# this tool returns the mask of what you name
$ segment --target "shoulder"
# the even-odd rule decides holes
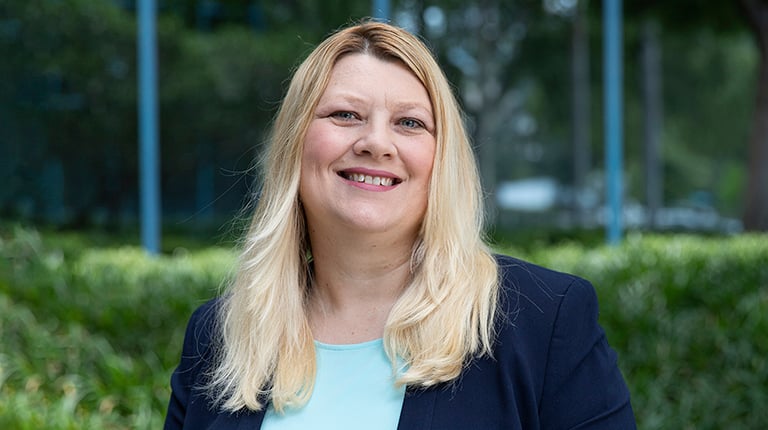
[[[499,269],[500,299],[501,311],[509,318],[516,319],[522,317],[529,317],[553,321],[561,310],[562,303],[567,297],[569,302],[575,301],[586,307],[597,300],[593,286],[590,282],[576,275],[560,272],[509,256],[503,255],[494,255]]]
[[[182,350],[180,363],[175,373],[183,375],[189,389],[200,383],[200,377],[210,365],[214,354],[213,349],[219,338],[216,334],[218,322],[218,315],[222,302],[222,298],[215,298],[199,306],[192,314],[187,324]]]
[[[608,343],[603,329],[599,323],[599,307],[595,289],[589,281],[575,275],[559,272],[507,256],[496,256],[498,262],[501,294],[497,344],[494,353],[497,359],[496,365],[530,376],[526,384],[516,387],[517,392],[524,391],[523,386],[532,388],[534,403],[543,427],[552,428],[570,428],[577,423],[594,422],[594,428],[635,428],[628,391],[617,365],[617,355]]]
[[[214,298],[198,307],[192,314],[187,325],[187,331],[185,337],[185,346],[190,343],[201,346],[209,347],[214,336],[214,332],[218,321],[218,313],[222,304],[222,298]]]
[[[173,429],[185,427],[185,424],[196,422],[200,424],[209,422],[213,416],[204,393],[199,389],[204,383],[204,376],[212,364],[214,353],[213,345],[217,338],[215,334],[218,309],[220,308],[221,299],[213,299],[198,307],[192,314],[187,325],[179,363],[171,376],[171,396],[168,407],[164,429]]]
[[[502,288],[508,288],[514,286],[514,284],[524,284],[528,285],[533,284],[540,287],[544,287],[550,293],[564,293],[573,282],[586,282],[584,279],[572,274],[556,271],[539,265],[506,255],[496,254],[494,256],[498,266],[500,279],[502,283]]]
[[[497,255],[500,287],[496,328],[497,340],[494,353],[498,356],[513,355],[525,361],[543,377],[546,372],[556,369],[559,365],[558,353],[569,354],[581,346],[578,342],[594,342],[594,338],[604,335],[598,323],[598,302],[595,290],[590,282],[578,276],[553,270],[512,257]]]
[[[200,330],[204,331],[196,334],[205,338],[210,338],[210,332],[217,321],[218,313],[223,303],[223,297],[216,297],[200,305],[192,314],[188,324],[188,328],[194,328]]]

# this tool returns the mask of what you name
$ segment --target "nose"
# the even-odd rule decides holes
[[[387,121],[369,119],[366,125],[361,128],[361,133],[352,147],[356,155],[367,155],[375,159],[392,157],[397,153],[396,146],[394,142],[395,137],[392,130]]]

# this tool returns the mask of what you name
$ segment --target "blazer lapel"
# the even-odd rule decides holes
[[[265,408],[256,412],[250,411],[232,414],[220,414],[208,428],[210,430],[257,430],[261,427],[265,414]]]
[[[397,430],[424,430],[431,429],[437,390],[434,388],[426,389],[410,388],[406,391],[399,422]]]
[[[265,408],[258,412],[252,412],[239,421],[238,430],[256,430],[260,429],[265,415],[266,406]]]

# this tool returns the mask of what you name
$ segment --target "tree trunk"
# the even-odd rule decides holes
[[[587,179],[591,166],[591,160],[592,156],[590,130],[591,125],[590,98],[589,40],[587,16],[587,2],[579,2],[573,17],[572,28],[572,61],[571,66],[572,92],[572,126],[573,156],[573,185],[574,193],[573,204],[574,218],[579,227],[587,226],[587,209],[584,202],[584,197],[587,187]]]
[[[661,161],[661,139],[663,111],[661,75],[661,53],[659,41],[659,24],[652,20],[646,20],[643,25],[641,64],[642,64],[642,90],[644,106],[644,136],[646,203],[648,218],[648,227],[653,230],[657,228],[657,214],[663,203],[663,171]]]
[[[768,231],[768,5],[758,0],[740,0],[743,10],[757,42],[760,55],[756,100],[749,142],[748,181],[747,188],[745,210],[743,218],[744,228],[751,231]]]

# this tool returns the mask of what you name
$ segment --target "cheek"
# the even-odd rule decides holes
[[[407,155],[410,161],[411,167],[414,173],[428,180],[430,179],[436,153],[434,143],[430,142],[425,142],[408,151]]]
[[[305,154],[309,151],[312,151],[313,148],[321,144],[323,140],[323,131],[321,127],[318,127],[313,121],[307,130],[305,135],[304,140],[303,150]]]
[[[340,147],[339,142],[341,141],[340,137],[329,128],[322,125],[313,123],[309,128],[305,136],[302,157],[302,166],[322,164],[330,162],[338,155]]]
[[[302,155],[302,172],[308,167],[321,161],[323,154],[327,152],[323,150],[325,143],[328,140],[322,131],[317,129],[317,127],[310,127],[306,135],[303,146]]]

